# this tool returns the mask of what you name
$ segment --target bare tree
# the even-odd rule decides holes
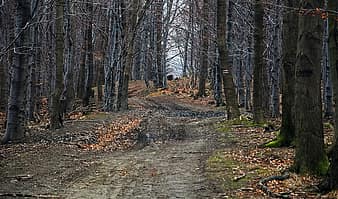
[[[29,43],[30,39],[29,34],[29,24],[31,16],[30,7],[31,6],[30,1],[26,0],[16,1],[15,34],[14,54],[14,58],[12,70],[12,75],[10,85],[10,92],[8,104],[6,131],[4,138],[2,139],[2,143],[7,143],[11,141],[19,141],[24,138],[25,124],[25,92],[26,80],[25,73],[27,69],[28,65],[28,54],[30,50]]]
[[[299,17],[296,68],[295,109],[295,127],[296,137],[295,168],[297,172],[304,173],[313,173],[322,174],[325,172],[328,165],[328,161],[324,151],[324,141],[322,115],[321,84],[321,66],[323,27],[323,21],[320,16],[303,15]],[[323,8],[323,1],[319,0],[302,0],[300,4],[301,8],[307,9],[310,8]]]
[[[237,96],[235,90],[232,73],[232,69],[230,65],[228,65],[228,54],[226,46],[226,28],[224,25],[226,21],[226,0],[217,0],[217,42],[219,53],[219,62],[222,74],[223,86],[225,96],[227,105],[227,109],[228,119],[233,119],[239,117],[240,113],[239,111],[238,104]]]

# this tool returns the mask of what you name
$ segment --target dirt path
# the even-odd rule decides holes
[[[100,160],[98,165],[92,173],[85,177],[73,183],[66,193],[67,198],[106,198],[140,198],[144,199],[163,198],[219,198],[219,195],[208,180],[204,170],[206,159],[211,152],[215,150],[217,139],[213,131],[210,127],[215,121],[219,121],[220,117],[210,117],[211,111],[192,110],[192,107],[172,101],[167,98],[157,98],[157,99],[144,102],[148,109],[153,109],[149,115],[144,128],[145,138],[143,141],[146,146],[142,149],[121,153],[111,155]],[[213,113],[217,116],[221,113]],[[182,118],[177,115],[184,115]]]
[[[138,147],[129,151],[96,153],[73,152],[70,150],[58,149],[48,156],[48,150],[42,155],[33,156],[38,151],[30,150],[23,152],[26,158],[21,155],[7,159],[2,164],[2,172],[0,180],[8,180],[10,175],[17,177],[17,173],[11,170],[11,161],[20,166],[24,174],[30,173],[32,177],[24,180],[13,180],[8,184],[0,182],[0,191],[4,193],[26,193],[34,195],[45,194],[57,195],[63,198],[140,198],[144,199],[151,198],[222,198],[207,177],[205,171],[206,161],[209,155],[219,146],[218,139],[221,135],[216,133],[212,127],[214,123],[225,117],[223,113],[181,102],[174,98],[158,98],[148,100],[132,99],[133,103],[144,108],[146,122],[141,125],[143,129],[140,134]],[[69,134],[82,132],[78,127],[68,131]],[[86,124],[84,128],[90,129],[90,125]],[[30,165],[29,162],[40,165]],[[49,152],[56,149],[51,148]]]
[[[164,144],[152,144],[140,150],[117,154],[100,160],[99,166],[89,175],[74,183],[68,191],[67,198],[100,198],[130,198],[216,198],[217,195],[208,182],[204,172],[204,167],[206,155],[213,151],[214,141],[204,127],[196,122],[187,125],[189,138],[183,141],[174,141]]]

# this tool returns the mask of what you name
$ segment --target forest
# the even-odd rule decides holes
[[[97,0],[0,0],[0,198],[338,198],[338,116],[336,106],[338,94],[338,1],[333,0]]]

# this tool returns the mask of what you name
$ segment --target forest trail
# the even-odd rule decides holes
[[[64,129],[52,132],[48,135],[43,131],[33,136],[32,140],[25,144],[16,146],[15,150],[11,147],[1,150],[1,160],[0,193],[17,193],[29,196],[56,196],[62,198],[220,198],[221,195],[207,177],[205,170],[206,162],[209,156],[219,146],[218,140],[219,136],[226,136],[215,132],[212,124],[225,118],[224,112],[216,110],[210,106],[199,106],[179,99],[174,96],[163,96],[143,98],[135,96],[130,99],[133,108],[129,111],[111,115],[101,115],[97,118],[89,120],[67,122]],[[144,118],[137,136],[138,143],[131,149],[120,151],[90,151],[78,149],[76,143],[91,142],[95,139],[92,133],[97,126],[103,123],[120,118],[125,116],[131,116]],[[11,194],[9,194],[4,198],[12,198]]]
[[[65,122],[65,127],[54,131],[47,130],[47,123],[32,124],[24,143],[16,144],[0,145],[0,198],[10,199],[31,198],[78,198],[127,199],[138,198],[142,199],[203,198],[271,198],[257,186],[263,178],[278,175],[291,166],[294,155],[294,148],[266,148],[261,146],[276,137],[277,132],[267,130],[265,126],[254,123],[248,119],[226,121],[223,107],[215,108],[210,102],[210,98],[193,100],[190,92],[178,89],[157,90],[149,93],[145,91],[144,85],[137,83],[131,85],[130,110],[113,113],[106,113],[93,109],[88,114],[76,113]],[[337,194],[333,192],[326,195],[317,194],[316,188],[319,178],[291,174],[289,179],[281,182],[275,181],[266,184],[275,193],[285,193],[292,198],[337,198]],[[327,129],[327,138],[333,137],[331,130]]]
[[[157,143],[154,139],[142,149],[110,155],[99,160],[98,166],[87,176],[74,182],[68,191],[67,198],[147,198],[217,198],[217,194],[208,180],[204,170],[207,157],[215,149],[216,141],[212,130],[205,125],[212,125],[213,119],[204,119],[181,121],[175,117],[176,123],[171,122],[170,125],[183,125],[186,133],[184,136],[180,135],[178,140],[170,140],[165,143]],[[146,129],[151,131],[165,129],[165,126],[157,126],[157,129]],[[150,121],[159,124],[158,122],[152,120],[156,118],[151,118]],[[175,129],[181,131],[182,129]]]

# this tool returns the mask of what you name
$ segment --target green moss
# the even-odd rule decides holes
[[[218,187],[225,191],[225,192],[230,191],[237,190],[243,187],[248,186],[248,182],[250,182],[255,179],[259,176],[267,174],[269,171],[265,169],[258,166],[254,168],[250,167],[250,165],[244,164],[241,162],[234,160],[229,157],[225,156],[224,153],[219,151],[214,153],[213,155],[208,158],[206,170],[208,178]],[[245,177],[235,180],[240,175],[240,171],[245,173]]]
[[[331,123],[327,122],[323,124],[324,128],[332,130],[334,129],[334,127]]]
[[[235,190],[240,188],[244,185],[246,181],[245,178],[236,181],[232,180],[236,177],[233,173],[234,168],[240,168],[241,164],[239,162],[229,159],[225,158],[227,157],[222,156],[222,153],[214,153],[207,161],[207,170],[208,178],[216,184],[223,190]]]
[[[329,164],[330,164],[327,156],[325,155],[324,159],[320,162],[319,161],[318,168],[318,174],[323,176],[327,174],[329,168]]]
[[[254,122],[254,121],[244,117],[240,117],[232,120],[225,121],[220,123],[215,126],[218,132],[226,133],[230,131],[232,127],[241,126],[248,127],[260,127],[264,128],[267,127],[272,126],[272,125],[268,123],[264,123],[260,124]]]
[[[329,164],[330,164],[327,156],[325,155],[322,161],[318,162],[316,165],[312,165],[309,167],[303,166],[296,164],[293,165],[290,171],[291,171],[302,174],[311,174],[315,175],[324,176],[327,174],[329,168]]]
[[[266,144],[263,146],[270,148],[276,148],[281,147],[285,145],[285,141],[286,141],[284,136],[283,136],[278,132],[277,138]]]

